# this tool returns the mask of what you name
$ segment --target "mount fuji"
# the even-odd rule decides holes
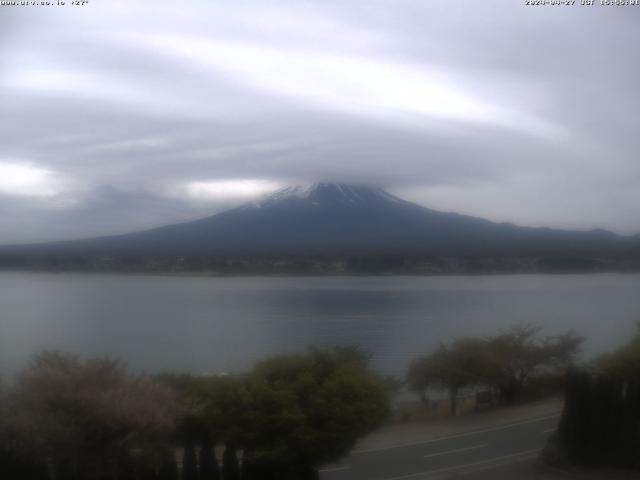
[[[1,247],[0,255],[120,256],[125,255],[170,256],[299,255],[389,255],[470,256],[612,255],[638,249],[639,237],[625,237],[603,230],[579,231],[524,227],[453,213],[440,212],[403,200],[377,188],[336,183],[317,183],[310,187],[289,187],[261,199],[203,219],[129,234],[81,240]]]

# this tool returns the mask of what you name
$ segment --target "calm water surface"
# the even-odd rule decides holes
[[[155,371],[173,370],[197,372],[216,371],[241,371],[266,354],[304,349],[306,345],[359,345],[373,354],[374,366],[384,373],[401,374],[412,358],[456,336],[493,334],[519,321],[541,324],[549,334],[572,328],[587,336],[586,353],[590,356],[625,341],[634,331],[634,323],[640,319],[640,275],[521,275],[454,277],[251,277],[214,278],[110,275],[11,273],[0,273],[0,371],[7,374],[24,364],[31,354],[45,348],[56,348],[84,355],[109,355],[123,358],[135,370]]]

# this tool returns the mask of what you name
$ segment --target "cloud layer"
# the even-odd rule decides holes
[[[578,228],[606,227],[622,233],[640,233],[640,165],[636,158],[640,141],[637,45],[640,40],[640,7],[531,8],[515,2],[389,0],[300,2],[291,0],[190,2],[95,2],[83,7],[2,7],[0,18],[0,136],[0,243],[72,238],[127,231],[209,215],[281,185],[326,180],[376,184],[428,206],[523,224]]]

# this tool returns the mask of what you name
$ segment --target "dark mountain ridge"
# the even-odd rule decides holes
[[[437,211],[400,199],[380,189],[336,183],[319,183],[309,187],[292,187],[281,190],[262,199],[200,220],[167,226],[130,234],[81,240],[0,247],[1,257],[64,256],[166,256],[178,257],[201,256],[304,256],[387,255],[449,257],[453,256],[498,257],[534,257],[538,256],[587,257],[636,255],[640,250],[640,238],[636,236],[625,237],[603,230],[580,231],[525,227],[507,223],[498,223],[470,216]]]

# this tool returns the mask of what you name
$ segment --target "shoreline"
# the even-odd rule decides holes
[[[358,278],[369,277],[386,278],[393,277],[432,278],[477,277],[520,276],[550,275],[560,277],[564,276],[633,275],[640,275],[640,269],[624,270],[578,271],[503,271],[469,272],[423,273],[401,272],[343,272],[339,273],[297,272],[270,273],[254,272],[243,272],[225,273],[213,271],[151,271],[83,270],[17,269],[0,269],[0,274],[24,274],[61,275],[128,276],[153,277],[188,278]]]

